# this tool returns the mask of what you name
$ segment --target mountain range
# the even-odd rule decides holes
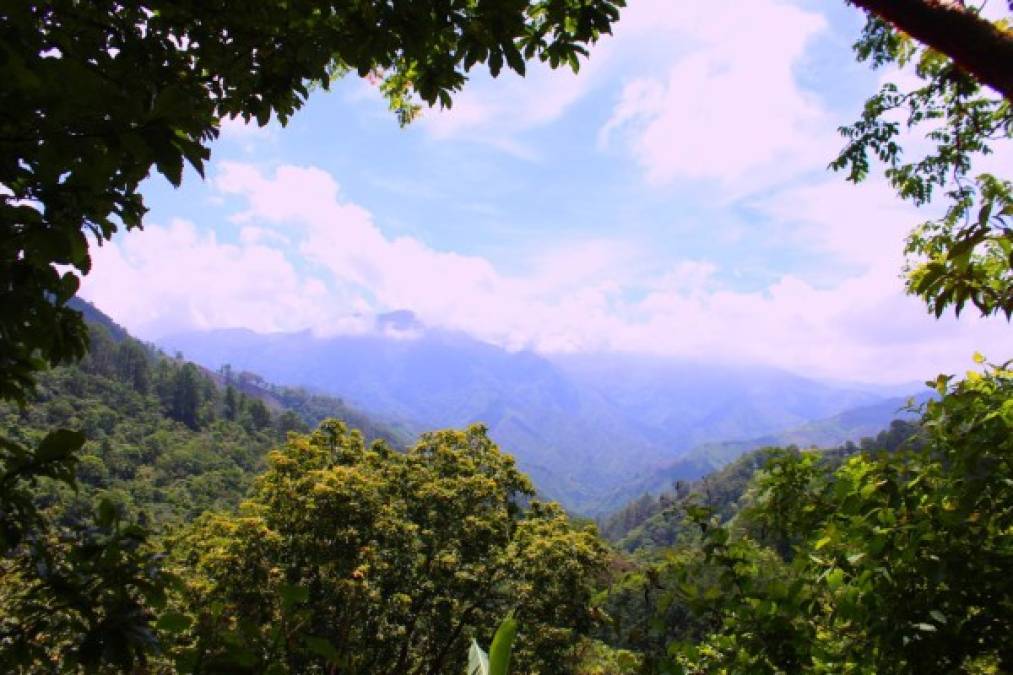
[[[260,334],[240,328],[175,334],[158,341],[163,348],[209,367],[253,371],[278,384],[305,387],[339,397],[359,409],[393,420],[418,431],[484,422],[493,437],[533,479],[540,492],[577,512],[594,515],[622,505],[625,501],[677,478],[695,478],[756,446],[757,439],[779,439],[791,429],[790,442],[805,445],[842,443],[885,427],[904,403],[896,394],[917,390],[915,385],[903,388],[821,381],[766,367],[703,363],[610,353],[556,356],[504,349],[459,333],[422,326],[409,311],[377,316],[374,329],[360,334],[321,336],[309,332]]]

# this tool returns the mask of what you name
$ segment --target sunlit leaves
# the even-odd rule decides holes
[[[708,521],[705,511],[696,515],[702,528],[704,566],[721,579],[718,593],[706,596],[696,567],[687,566],[676,592],[682,601],[715,618],[716,628],[702,645],[674,644],[675,661],[691,671],[722,669],[756,672],[994,672],[1008,669],[1013,641],[1013,582],[1008,573],[1013,558],[1013,424],[1002,412],[1013,402],[1013,377],[1008,366],[989,365],[958,383],[942,376],[936,383],[942,396],[926,403],[921,424],[923,445],[893,453],[865,453],[853,456],[834,472],[813,472],[812,454],[783,453],[756,481],[753,505],[727,528]]]
[[[285,664],[292,671],[330,663],[346,672],[367,673],[414,667],[444,673],[463,669],[470,638],[487,640],[504,615],[513,609],[520,626],[515,660],[524,671],[561,672],[579,636],[590,629],[591,582],[602,564],[605,550],[592,530],[576,530],[558,507],[533,503],[526,512],[517,501],[531,496],[530,483],[487,437],[483,427],[426,434],[404,455],[382,445],[366,446],[361,436],[332,419],[310,436],[291,435],[287,444],[269,455],[269,466],[238,515],[205,515],[173,541],[173,557],[186,585],[174,605],[192,619],[191,629],[173,638],[175,652],[205,661],[228,665],[240,657],[256,668]],[[504,652],[495,639],[490,656]]]
[[[983,315],[1002,314],[1009,320],[1013,313],[1013,185],[987,174],[977,177],[975,189],[968,188],[965,194],[951,205],[943,219],[925,222],[908,236],[907,252],[911,257],[908,279],[908,291],[924,299],[931,310],[939,317],[950,306],[958,316],[969,302]]]

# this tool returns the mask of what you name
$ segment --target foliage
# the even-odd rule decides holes
[[[919,205],[928,204],[940,189],[949,202],[944,217],[928,221],[913,230],[907,241],[909,292],[923,299],[937,317],[951,307],[958,315],[969,301],[983,315],[1004,314],[1008,321],[1013,314],[1013,207],[1013,185],[1005,178],[985,173],[970,178],[976,159],[992,153],[996,143],[1007,142],[1013,130],[1013,114],[1010,100],[996,96],[942,53],[920,44],[877,16],[871,15],[855,48],[857,58],[878,67],[889,64],[910,66],[922,85],[907,92],[890,82],[867,101],[860,120],[839,130],[848,142],[830,167],[847,171],[850,181],[859,182],[868,178],[872,157],[886,164],[885,176],[900,197]],[[910,148],[914,140],[904,138],[904,132],[923,132],[929,148],[920,159],[906,159],[902,142]],[[1005,21],[998,26],[1008,32]]]
[[[721,521],[729,520],[740,508],[740,502],[754,476],[778,451],[773,448],[763,448],[744,454],[724,467],[695,481],[676,481],[672,490],[655,497],[645,495],[608,517],[600,527],[603,535],[620,549],[646,558],[676,544],[692,526],[686,519],[686,506],[693,504],[702,505],[712,509]],[[902,420],[893,420],[889,427],[873,437],[862,438],[857,445],[850,443],[820,451],[820,461],[831,467],[837,466],[843,459],[861,449],[895,451],[904,446],[918,447],[918,424]]]
[[[201,672],[218,670],[298,672],[330,665],[346,672],[460,672],[470,639],[486,638],[499,617],[512,610],[520,625],[514,659],[520,672],[567,673],[577,635],[589,630],[591,585],[603,565],[604,549],[592,529],[574,530],[558,507],[534,503],[524,512],[516,500],[532,494],[531,484],[488,439],[484,427],[429,433],[405,454],[394,452],[381,442],[367,448],[360,434],[329,420],[310,436],[291,435],[285,446],[269,454],[269,465],[238,514],[206,514],[171,540],[173,568],[186,584],[173,603],[183,620],[173,650],[179,669]]]
[[[81,666],[89,669],[108,662],[126,670],[145,657],[154,645],[154,635],[147,625],[149,617],[144,605],[164,602],[163,580],[154,556],[144,548],[149,532],[138,524],[123,524],[115,506],[106,499],[98,504],[95,514],[67,515],[57,522],[39,506],[36,493],[39,483],[47,480],[75,488],[76,453],[85,441],[81,433],[60,429],[46,434],[33,450],[7,439],[0,441],[0,617],[0,663],[32,670],[57,658],[67,668]]]
[[[99,503],[93,515],[63,517],[56,522],[48,521],[34,527],[29,537],[0,561],[0,663],[37,673],[53,663],[69,673],[80,667],[91,672],[103,666],[125,671],[144,663],[157,646],[151,624],[154,610],[164,605],[166,581],[158,556],[148,547],[149,530],[136,523],[124,522],[116,507],[107,499]]]
[[[677,667],[686,672],[791,672],[922,673],[978,672],[991,667],[1006,672],[1013,663],[1013,586],[1008,571],[1013,563],[1013,374],[1007,366],[990,366],[953,385],[945,376],[935,383],[942,398],[927,402],[922,422],[925,446],[893,453],[863,453],[850,457],[835,472],[821,471],[812,454],[779,454],[754,484],[754,502],[729,525],[721,526],[702,508],[691,514],[701,530],[704,561],[722,583],[701,588],[698,573],[685,566],[671,595],[714,623],[715,629],[700,643],[679,639],[673,646]]]
[[[0,664],[36,671],[55,661],[69,669],[111,667],[127,670],[150,660],[157,646],[153,620],[161,611],[166,576],[153,540],[164,528],[189,521],[207,509],[234,508],[250,486],[266,452],[295,425],[307,423],[291,410],[272,414],[257,396],[265,389],[242,384],[251,394],[233,392],[238,419],[226,420],[221,413],[225,396],[212,375],[192,365],[162,356],[134,340],[114,324],[91,324],[92,350],[78,365],[60,367],[43,374],[29,407],[0,406],[0,422],[7,436],[0,444],[0,546],[3,552],[0,582]],[[257,426],[247,413],[252,401],[260,403],[268,417],[268,426]],[[311,397],[317,409],[352,413],[334,399]],[[180,386],[192,397],[186,419],[179,419]],[[278,392],[297,404],[305,398],[299,392],[278,388]],[[84,431],[72,432],[58,427],[74,427]]]

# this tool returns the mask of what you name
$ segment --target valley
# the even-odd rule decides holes
[[[171,335],[158,342],[169,353],[179,352],[213,371],[228,365],[235,371],[250,371],[285,386],[300,386],[332,396],[379,417],[396,420],[417,431],[485,423],[493,439],[515,456],[541,493],[578,513],[599,516],[646,492],[658,492],[677,479],[695,479],[752,449],[766,445],[832,446],[875,433],[900,416],[908,398],[897,396],[898,390],[914,395],[920,385],[878,386],[817,381],[772,368],[699,363],[619,354],[548,356],[528,351],[511,352],[459,333],[427,328],[406,312],[378,316],[372,331],[360,334],[319,337],[310,332],[262,335],[241,328]]]

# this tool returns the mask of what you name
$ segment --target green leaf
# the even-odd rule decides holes
[[[105,527],[111,527],[118,517],[118,511],[115,504],[110,499],[106,498],[101,500],[96,510],[96,519],[99,525]]]
[[[178,612],[170,612],[165,613],[159,617],[156,625],[158,629],[173,634],[177,634],[182,632],[189,628],[192,623],[190,617]]]
[[[41,441],[35,454],[37,461],[42,462],[60,461],[69,457],[83,446],[86,437],[82,433],[65,429],[59,429],[50,433]]]
[[[289,606],[300,603],[306,602],[309,598],[309,589],[303,586],[296,584],[285,584],[279,589],[279,593],[284,603]]]
[[[495,634],[489,652],[489,675],[507,675],[513,642],[516,636],[518,625],[512,615],[506,617],[500,625]]]

